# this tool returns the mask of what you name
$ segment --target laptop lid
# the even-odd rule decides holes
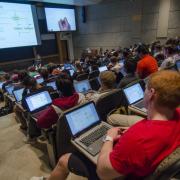
[[[28,95],[29,96],[25,97],[25,101],[27,105],[28,111],[32,113],[38,112],[38,111],[42,110],[48,106],[52,104],[52,100],[48,91],[40,91],[42,92],[38,92]]]
[[[65,117],[68,125],[70,129],[71,133],[73,137],[76,137],[101,122],[97,112],[95,106],[93,102],[88,102],[90,103],[85,104],[65,113]]]
[[[2,89],[2,87],[4,83],[5,82],[0,82],[0,89]]]
[[[99,72],[107,71],[107,69],[108,71],[107,66],[103,66],[98,68],[99,70]]]
[[[123,88],[123,91],[127,100],[129,104],[130,105],[135,103],[143,99],[144,97],[144,92],[140,84],[138,83],[136,83],[126,88]]]
[[[46,85],[46,86],[50,86],[55,90],[57,90],[56,82],[54,81],[50,82],[49,81]]]
[[[44,82],[44,80],[41,76],[40,78],[37,78],[36,81],[39,85],[40,84]]]
[[[22,89],[15,90],[14,89],[13,94],[17,102],[20,102],[22,100],[22,96],[24,89],[25,88],[20,88]]]
[[[90,85],[89,80],[82,80],[84,81],[80,81],[74,82],[74,87],[76,91],[76,92],[81,93],[85,93],[90,90],[91,90],[91,86]]]
[[[179,72],[180,72],[180,60],[177,60],[176,63],[176,67]]]
[[[7,92],[9,95],[13,95],[14,86],[11,84],[6,86],[5,87],[5,88]]]

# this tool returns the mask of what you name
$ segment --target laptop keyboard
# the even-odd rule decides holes
[[[143,101],[139,101],[141,102],[137,102],[135,105],[139,108],[141,109],[144,108],[144,104]]]
[[[80,140],[80,142],[81,142],[86,146],[88,147],[89,146],[92,144],[98,139],[105,135],[108,129],[110,129],[108,126],[104,125],[101,126],[101,127],[92,132],[88,135]]]

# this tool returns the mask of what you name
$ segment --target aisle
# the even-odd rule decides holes
[[[15,113],[13,113],[6,116],[0,117],[0,179],[3,180],[29,180],[32,176],[36,175],[37,176],[48,175],[51,171],[49,166],[48,165],[48,159],[46,155],[46,148],[45,144],[38,144],[34,147],[30,145],[24,143],[23,140],[25,136],[19,129],[19,124],[15,121],[14,114]],[[82,180],[85,178],[81,178],[74,175],[69,175],[68,180]]]

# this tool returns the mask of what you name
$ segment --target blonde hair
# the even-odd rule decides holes
[[[156,101],[155,103],[160,106],[166,106],[169,108],[173,108],[173,109],[179,106],[180,104],[180,73],[173,71],[167,70],[163,70],[152,74],[149,78],[147,86],[149,90],[151,88],[155,89],[157,96]]]
[[[114,72],[110,71],[103,71],[105,72],[101,72],[99,76],[101,83],[106,86],[106,87],[110,89],[114,88],[114,87],[116,80],[116,76]]]

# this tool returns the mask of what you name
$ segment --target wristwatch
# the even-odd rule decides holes
[[[109,141],[113,142],[113,138],[112,137],[107,135],[103,140],[103,142]]]

